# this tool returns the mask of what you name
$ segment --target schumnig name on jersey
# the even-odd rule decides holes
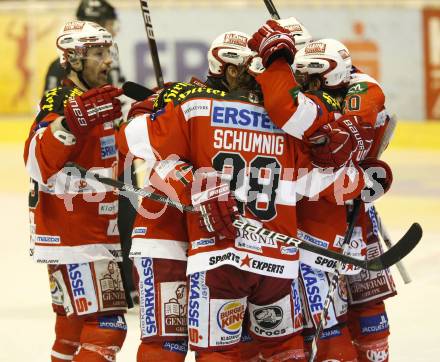
[[[272,155],[282,155],[284,152],[284,137],[279,135],[258,134],[251,132],[231,130],[216,129],[214,132],[214,148],[225,150],[240,151]]]
[[[284,154],[284,137],[279,134],[283,132],[275,126],[270,119],[264,109],[260,106],[237,102],[214,101],[212,106],[211,125],[216,128],[214,131],[214,148],[218,149],[249,152],[261,154],[280,155]],[[230,129],[221,129],[224,127]]]

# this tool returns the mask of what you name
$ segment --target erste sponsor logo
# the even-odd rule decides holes
[[[332,328],[334,329],[329,329],[323,330],[322,334],[320,338],[323,339],[329,339],[333,337],[341,336],[342,334],[341,330],[338,328]]]
[[[296,331],[302,329],[304,324],[304,319],[303,315],[301,302],[298,288],[299,287],[295,286],[295,282],[292,282],[292,292],[291,290],[293,300],[294,314],[294,321],[293,325],[294,331]]]
[[[260,106],[246,104],[235,102],[214,101],[212,106],[211,125],[215,127],[224,127],[242,129],[254,131],[276,133],[281,133],[282,131],[274,125],[264,108]]]

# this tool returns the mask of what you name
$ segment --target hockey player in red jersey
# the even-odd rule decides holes
[[[53,309],[56,314],[55,332],[56,336],[51,353],[51,361],[59,362],[68,360],[94,362],[114,361],[124,341],[127,329],[123,314],[127,308],[119,269],[115,261],[120,260],[121,253],[117,223],[118,198],[113,189],[89,180],[85,181],[71,169],[68,175],[61,170],[67,161],[72,161],[109,177],[116,176],[117,154],[115,138],[114,121],[122,116],[120,103],[117,97],[123,92],[119,89],[106,84],[111,63],[110,48],[112,44],[111,34],[95,23],[79,21],[65,23],[57,37],[56,44],[61,63],[69,74],[62,85],[47,92],[40,103],[40,110],[33,123],[25,147],[24,156],[26,167],[31,177],[32,188],[29,195],[29,202],[31,237],[31,254],[36,262],[48,264]]]
[[[339,97],[344,97],[348,88],[352,89],[345,99],[346,106],[344,115],[363,116],[363,122],[371,123],[371,129],[375,127],[374,137],[375,143],[371,148],[372,139],[371,132],[364,133],[364,135],[370,134],[367,138],[359,139],[362,143],[352,159],[357,162],[372,154],[379,146],[386,118],[383,105],[383,94],[374,83],[369,97],[361,101],[359,94],[366,93],[367,83],[360,83],[362,78],[350,77],[351,61],[348,50],[340,43],[329,38],[311,43],[296,54],[294,68],[298,84],[292,77],[290,69],[278,67],[276,77],[282,78],[284,76],[292,80],[291,84],[285,84],[285,93],[299,84],[303,90],[309,88],[323,88]],[[335,206],[322,199],[317,202],[302,199],[298,205],[298,222],[301,229],[299,235],[320,245],[331,248],[339,248],[338,240],[342,240],[345,232],[345,207]],[[356,356],[346,327],[338,328],[341,321],[346,322],[346,287],[340,289],[343,293],[336,296],[320,346],[318,360],[333,358],[343,361],[353,360]],[[332,125],[325,126],[313,135],[302,134],[288,126],[300,106],[299,102],[295,111],[295,105],[287,112],[285,117],[279,125],[293,136],[307,137],[315,141],[322,137],[335,141],[311,150],[311,157],[314,162],[322,167],[339,166],[340,162],[333,152],[338,147],[342,148],[350,138]],[[311,299],[316,299],[316,295],[309,295],[308,291],[318,288],[321,302],[325,297],[328,285],[324,271],[332,271],[328,265],[319,265],[320,258],[309,253],[302,253],[301,258],[304,262],[301,265],[304,287],[308,319],[305,330],[313,333],[314,316],[318,316],[320,312],[315,303],[311,306]],[[283,38],[281,30],[277,35],[273,28],[277,26],[272,21],[253,36],[254,40],[263,46],[270,38]],[[387,165],[375,160],[367,162],[369,166],[375,166],[387,171],[389,176],[382,181],[381,186],[387,190],[391,175]],[[358,236],[353,237],[352,243],[365,247],[366,229],[358,227]],[[288,52],[289,46],[281,42],[278,46]],[[363,89],[354,97],[350,97],[359,86]],[[347,120],[353,125],[353,118]],[[331,227],[323,227],[323,222]],[[359,254],[361,249],[353,251]],[[355,345],[358,339],[354,335]],[[345,124],[348,117],[343,117]],[[296,52],[293,48],[291,56]],[[355,121],[362,119],[354,117]],[[364,75],[363,80],[368,80]],[[387,326],[380,331],[386,330]],[[291,105],[292,101],[287,100]]]
[[[142,341],[138,350],[138,362],[154,361],[158,360],[183,361],[187,352],[186,299],[186,292],[181,300],[177,299],[178,303],[183,304],[184,308],[179,307],[183,314],[173,318],[169,317],[171,304],[168,297],[175,291],[186,286],[187,235],[185,221],[185,215],[173,208],[165,208],[156,202],[144,198],[139,212],[136,218],[132,236],[133,242],[131,253],[135,263],[139,277],[141,332]],[[225,34],[221,34],[213,42],[208,52],[209,71],[207,87],[229,91],[229,85],[234,83],[237,74],[230,65],[237,65],[244,64],[253,53],[246,47],[236,46],[232,48],[230,43],[225,42]],[[186,91],[197,86],[193,84],[178,82],[167,86],[155,96],[134,105],[130,113],[129,118],[142,114],[149,114],[158,111],[175,98]],[[145,305],[144,293],[154,291],[154,318],[150,317],[151,304]],[[150,273],[153,277],[155,288],[151,289],[145,281],[151,279]],[[231,36],[249,36],[240,32],[227,32]],[[180,175],[185,175],[186,163],[181,163]],[[121,152],[130,154],[124,143],[121,148]],[[172,163],[163,162],[163,166],[168,169]],[[176,182],[188,182],[183,179]],[[151,323],[145,323],[148,317]],[[160,168],[160,161],[156,168]],[[156,178],[153,170],[153,178]]]
[[[137,362],[164,361],[184,362],[188,348],[187,325],[187,289],[186,266],[188,243],[185,215],[178,210],[145,198],[143,198],[135,219],[132,234],[132,243],[130,254],[134,264],[140,300],[140,318],[141,340],[137,354]],[[128,119],[141,115],[151,114],[159,111],[177,95],[195,86],[185,83],[175,83],[167,87],[148,99],[134,104],[129,113]],[[148,164],[147,175],[145,186],[149,185],[149,178],[157,179],[156,172],[161,168],[169,168],[171,164],[165,162],[156,164],[156,171],[151,171],[152,165]],[[130,163],[136,151],[129,148],[124,142],[119,149],[125,157],[126,163]],[[185,183],[185,167],[182,163],[181,178],[174,181]],[[165,189],[155,189],[155,192],[164,194]]]
[[[384,105],[385,97],[377,81],[352,66],[348,49],[342,43],[329,39],[323,39],[314,42],[310,45],[315,51],[307,53],[307,48],[296,53],[293,69],[297,79],[318,81],[324,84],[329,82],[329,74],[334,71],[327,71],[328,58],[334,59],[336,55],[331,55],[332,44],[337,52],[345,55],[344,61],[350,71],[349,77],[338,87],[327,83],[325,87],[331,86],[343,104],[342,114],[360,117],[374,128],[374,136],[372,144],[359,159],[364,165],[369,165],[383,171],[385,176],[381,181],[384,192],[389,189],[392,179],[392,174],[387,165],[378,160],[379,152],[387,146],[387,140],[382,140],[390,119]],[[343,298],[348,299],[348,320],[346,314],[347,310],[346,303],[341,303],[342,307],[334,308],[345,316],[339,316],[338,320],[348,324],[359,361],[368,361],[371,356],[386,356],[388,352],[387,338],[388,334],[388,322],[382,300],[395,294],[394,284],[389,269],[379,273],[354,270],[346,272],[348,284],[346,289],[347,294],[343,293]],[[345,228],[337,228],[344,225],[344,209],[329,205],[330,209],[316,203],[305,200],[298,219],[303,221],[303,228],[312,232],[312,237],[337,245],[337,240],[342,240]],[[379,196],[375,195],[362,209],[351,243],[367,250],[367,252],[351,247],[351,252],[370,255],[372,250],[380,250],[375,223],[375,215],[372,201]],[[319,226],[327,213],[337,214],[339,209],[339,223],[333,222],[335,234],[325,235]],[[379,278],[382,282],[380,290],[368,287],[364,280],[375,280]],[[344,343],[348,350],[340,347],[332,351],[337,354],[346,351],[345,357],[352,355],[350,346]],[[325,348],[330,346],[332,338],[325,338],[321,344],[321,353],[326,353]],[[323,335],[331,333],[343,335],[334,339],[345,337],[346,328],[339,331],[331,330]],[[311,255],[305,255],[304,262],[316,266]],[[326,48],[322,51],[317,51],[320,45]],[[374,329],[365,327],[375,323]],[[327,351],[326,358],[332,357]],[[332,323],[327,322],[327,326],[331,327]]]
[[[192,164],[198,175],[201,167],[210,172],[213,167],[229,179],[240,209],[248,222],[293,235],[296,233],[295,211],[295,193],[335,196],[334,183],[340,180],[339,187],[350,181],[345,169],[326,176],[317,170],[298,176],[298,168],[308,171],[312,167],[306,156],[301,152],[297,143],[273,125],[260,103],[252,76],[246,72],[247,68],[241,64],[230,69],[239,76],[230,93],[208,88],[194,88],[180,95],[162,110],[150,116],[138,116],[125,126],[119,136],[122,146],[131,150],[134,156],[149,160],[166,160],[175,156]],[[279,360],[304,360],[302,340],[299,336],[302,326],[298,308],[291,303],[291,282],[298,275],[297,250],[260,237],[241,232],[236,234],[222,218],[215,210],[234,212],[229,197],[223,204],[207,203],[204,223],[211,229],[220,230],[227,237],[219,237],[200,229],[198,214],[188,214],[188,231],[190,240],[187,272],[190,276],[188,300],[188,329],[191,348],[197,351],[197,359],[201,361],[239,360],[238,346],[245,310],[249,309],[251,334],[260,341],[259,350],[261,358],[271,358]],[[248,37],[234,33],[223,34],[224,41],[231,48],[245,48]],[[185,188],[175,192],[181,202],[187,203],[203,197],[204,193],[198,193],[189,198]],[[363,172],[355,167],[352,175],[357,186],[353,193],[363,188]],[[325,108],[321,117],[328,122],[334,113]],[[162,177],[166,177],[173,169],[169,169]]]

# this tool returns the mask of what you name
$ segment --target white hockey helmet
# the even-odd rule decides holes
[[[85,21],[68,21],[61,29],[56,41],[57,50],[60,60],[61,65],[65,67],[68,60],[72,60],[80,58],[84,58],[87,54],[87,49],[93,47],[111,46],[113,43],[112,35],[104,28],[96,23]]]
[[[312,37],[309,31],[305,28],[303,24],[294,17],[288,17],[290,18],[281,19],[277,20],[278,24],[289,30],[290,34],[294,36],[295,44],[296,49],[299,50],[303,48],[306,44],[312,41]]]
[[[340,42],[334,39],[322,39],[309,43],[303,48],[296,53],[292,68],[299,83],[306,83],[309,77],[315,75],[320,77],[322,81],[322,85],[327,88],[339,88],[349,85],[352,63],[350,54],[346,46]]]
[[[209,49],[208,54],[209,75],[217,77],[223,76],[226,69],[226,65],[230,64],[237,65],[244,65],[251,58],[257,54],[248,47],[247,43],[250,38],[248,34],[238,31],[229,31],[218,36],[212,43]]]

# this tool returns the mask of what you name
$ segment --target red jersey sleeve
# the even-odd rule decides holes
[[[368,123],[373,126],[375,131],[373,144],[369,152],[368,157],[378,157],[384,134],[388,127],[389,123],[390,117],[385,108],[385,96],[381,87],[373,78],[368,75],[358,71],[352,74],[352,80],[346,96],[344,100],[343,113],[349,115],[354,115],[361,116],[363,121]]]
[[[385,100],[385,96],[382,90],[378,84],[370,82],[361,82],[353,85],[349,88],[347,95],[344,101],[343,113],[346,115],[352,115],[361,116],[364,121],[370,123],[373,127],[375,126],[378,114],[384,109]]]
[[[66,99],[70,96],[80,94],[76,89],[59,87],[47,92],[40,103],[40,110],[30,129],[29,135],[25,143],[24,152],[24,159],[26,167],[31,177],[36,181],[42,183],[46,183],[49,178],[60,170],[75,151],[78,145],[73,136],[68,138],[64,141],[60,138],[55,136],[50,128],[50,124],[59,117],[64,115],[64,104]]]
[[[297,155],[298,175],[296,183],[296,191],[299,195],[307,197],[316,201],[323,198],[332,203],[342,205],[347,201],[358,197],[365,186],[364,172],[361,167],[353,165],[350,167],[344,167],[336,170],[315,168],[311,163],[307,149],[301,142],[295,140],[295,146],[297,150]]]
[[[190,149],[189,128],[188,124],[183,116],[180,106],[170,102],[164,109],[150,115],[145,114],[136,117],[122,127],[118,135],[118,145],[122,153],[129,154],[147,160],[160,161],[175,155],[179,158],[186,160],[190,158]]]
[[[321,96],[301,92],[298,84],[289,65],[283,60],[279,59],[270,65],[267,70],[255,78],[262,88],[264,100],[264,106],[274,124],[288,134],[300,140],[312,134],[321,126],[334,120],[334,116],[333,111],[337,110],[332,106],[340,106],[337,102],[327,94],[322,92]]]

